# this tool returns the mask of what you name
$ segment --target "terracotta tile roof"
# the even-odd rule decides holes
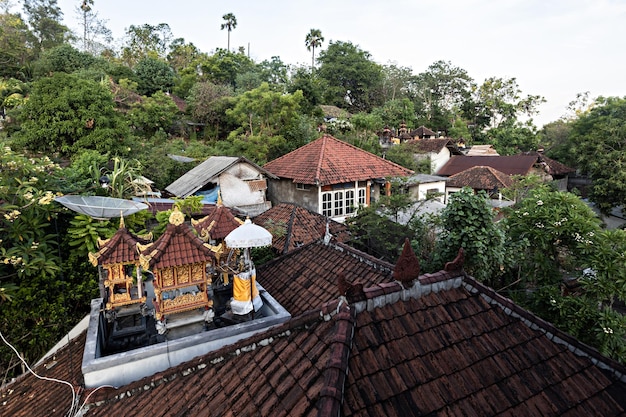
[[[426,136],[436,136],[435,132],[429,129],[424,126],[421,126],[411,131],[410,134],[413,137],[418,137],[422,138]]]
[[[28,373],[18,377],[14,383],[3,386],[0,390],[0,415],[16,417],[46,416],[53,417],[65,417],[72,406],[72,388],[66,384],[39,379]],[[78,337],[70,341],[68,345],[58,351],[52,356],[33,369],[41,377],[65,381],[71,383],[77,393],[85,392],[80,388],[83,383],[83,377],[81,367],[86,336],[86,332],[82,332]]]
[[[437,153],[446,147],[456,148],[455,144],[448,138],[435,138],[431,139],[423,139],[413,140],[406,142],[407,146],[414,152],[419,153]],[[461,153],[457,151],[459,154]]]
[[[214,260],[214,254],[194,232],[190,224],[184,223],[177,225],[169,223],[166,228],[165,232],[153,243],[141,253],[142,262],[145,261],[149,266],[148,270],[154,268],[161,269],[181,265],[186,265],[205,262]],[[170,246],[178,250],[167,250]]]
[[[288,254],[257,267],[257,278],[260,284],[288,311],[294,316],[315,308],[319,308],[325,303],[334,299],[338,296],[337,283],[337,275],[343,272],[348,282],[361,283],[366,286],[392,281],[393,265],[374,258],[347,245],[340,243],[326,245],[320,242],[315,242],[294,250]]]
[[[253,219],[254,223],[259,225],[265,228],[271,232],[273,236],[272,247],[280,254],[286,254],[296,248],[321,239],[326,235],[326,226],[328,221],[330,234],[336,239],[341,242],[345,242],[350,238],[346,226],[305,208],[291,203],[282,203],[271,208]]]
[[[446,176],[451,176],[458,173],[475,166],[488,166],[508,175],[527,175],[530,171],[536,161],[536,157],[528,155],[498,156],[462,156],[452,156],[448,162],[437,172],[437,175]]]
[[[329,185],[380,178],[404,176],[410,175],[412,171],[333,137],[329,135],[325,135],[320,138],[289,153],[267,163],[264,167],[273,174],[282,178],[292,179],[294,183]]]
[[[563,175],[574,172],[577,170],[567,166],[557,161],[546,156],[542,153],[535,151],[523,152],[522,155],[527,155],[536,156],[538,164],[542,165],[548,174],[555,176]]]
[[[139,260],[139,251],[136,243],[144,245],[150,242],[147,239],[133,235],[124,227],[120,227],[111,238],[101,243],[98,253],[90,254],[90,259],[94,265],[107,265],[116,264],[133,263]]]
[[[510,176],[503,173],[491,167],[485,166],[475,166],[465,170],[449,177],[446,185],[449,187],[461,187],[468,186],[475,190],[492,190],[497,187],[499,189],[510,187],[512,185],[513,181]]]
[[[422,416],[426,415],[515,416],[624,416],[626,404],[626,368],[608,359],[459,271],[440,272],[421,275],[412,287],[395,282],[382,282],[362,288],[363,300],[348,304],[344,298],[334,298],[311,309],[294,315],[288,322],[165,371],[116,389],[82,390],[76,372],[80,363],[80,338],[56,354],[57,365],[47,370],[41,365],[36,369],[44,375],[72,380],[80,397],[77,404],[87,403],[88,409],[81,416],[202,416],[206,415],[313,416]],[[67,386],[37,379],[28,375],[1,390],[0,414],[18,417],[38,415],[63,416],[68,412],[71,395]],[[279,297],[315,298],[316,283],[337,275],[335,265],[314,270],[309,280],[309,288],[296,293],[280,292]],[[301,256],[302,247],[281,259]],[[309,245],[313,249],[323,245]]]
[[[232,231],[244,223],[244,222],[235,216],[230,209],[222,205],[218,205],[210,214],[196,221],[192,219],[192,224],[200,237],[209,239],[223,239]]]

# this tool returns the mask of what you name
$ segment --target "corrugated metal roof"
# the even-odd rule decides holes
[[[272,174],[250,161],[244,157],[218,156],[212,156],[207,159],[186,173],[164,189],[177,197],[186,197],[201,189],[205,185],[210,182],[214,182],[215,178],[237,163],[246,163],[252,166],[260,172],[269,177],[274,177]]]

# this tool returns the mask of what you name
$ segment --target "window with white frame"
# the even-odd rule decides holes
[[[322,213],[324,216],[331,217],[332,215],[332,193],[328,192],[324,193],[322,193]]]
[[[340,216],[344,214],[344,192],[342,191],[335,191],[334,194],[334,216]]]
[[[359,188],[358,191],[358,205],[361,206],[365,206],[366,204],[366,189],[364,188]]]
[[[335,217],[353,214],[359,206],[364,206],[366,203],[366,191],[363,187],[355,190],[355,188],[341,190],[335,189],[331,191],[322,192],[322,214],[329,217]]]
[[[354,190],[347,190],[345,193],[345,208],[346,214],[350,214],[354,212],[355,210],[354,200],[355,192]]]

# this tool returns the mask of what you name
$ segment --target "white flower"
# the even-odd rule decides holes
[[[52,192],[48,191],[46,191],[44,196],[42,196],[39,200],[39,204],[42,205],[47,205],[51,203],[54,197],[54,195]]]
[[[613,329],[609,327],[602,327],[603,331],[607,334],[613,334]]]
[[[530,214],[528,212],[524,212],[523,215],[523,216],[527,216]]]
[[[16,210],[12,210],[11,212],[4,214],[4,216],[8,221],[12,222],[16,219],[18,218],[21,213],[20,211]]]
[[[538,228],[544,228],[544,225],[540,222],[539,222],[534,225]]]
[[[539,206],[543,205],[544,204],[542,200],[537,200],[536,204]]]

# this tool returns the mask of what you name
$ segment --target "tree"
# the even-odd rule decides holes
[[[73,73],[81,69],[86,69],[96,64],[97,59],[88,53],[79,51],[68,44],[64,44],[48,50],[44,52],[35,67],[35,73],[41,76],[45,76],[57,72]]]
[[[510,247],[516,247],[514,262],[510,269],[510,274],[515,277],[521,277],[528,286],[560,283],[564,273],[570,273],[578,268],[587,266],[583,256],[584,245],[592,242],[591,238],[599,232],[599,220],[593,211],[579,198],[571,193],[555,191],[544,185],[531,189],[524,198],[506,213],[504,225]]]
[[[32,91],[28,100],[23,106],[18,120],[21,124],[21,129],[15,139],[17,143],[33,151],[50,154],[59,152],[63,155],[71,155],[82,149],[95,149],[104,153],[123,154],[129,151],[127,141],[129,131],[121,117],[114,109],[113,98],[107,84],[99,83],[63,73],[56,73],[52,76],[40,79],[33,84]]]
[[[382,93],[386,101],[407,97],[407,92],[409,91],[410,83],[413,78],[412,69],[408,67],[400,67],[395,64],[388,64],[383,66],[383,76]]]
[[[214,84],[210,82],[199,82],[192,87],[189,97],[189,103],[190,113],[194,120],[200,123],[206,124],[210,127],[215,138],[226,137],[225,128],[227,125],[225,118],[226,109],[230,106],[229,98],[233,96],[232,88],[226,85]]]
[[[253,71],[255,67],[254,62],[243,53],[237,53],[218,48],[214,54],[204,59],[199,63],[202,74],[201,80],[210,81],[216,84],[226,84],[230,86],[234,89],[237,87],[236,82],[238,75]]]
[[[349,42],[331,42],[325,51],[320,52],[318,60],[321,64],[318,70],[319,77],[325,80],[326,86],[324,96],[325,103],[352,110],[353,112],[364,111],[369,111],[381,102],[380,89],[382,82],[382,69],[380,65],[371,60],[370,54]]]
[[[606,212],[614,207],[623,206],[626,199],[626,98],[611,97],[607,98],[599,97],[591,110],[572,123],[570,136],[571,152],[577,159],[577,166],[583,173],[593,177],[593,183],[589,197],[602,210]]]
[[[155,26],[148,24],[144,24],[140,26],[132,25],[126,30],[127,38],[126,45],[122,48],[121,57],[122,61],[128,66],[133,67],[142,59],[148,57],[155,59],[160,58],[165,58],[172,36],[169,25],[165,23],[161,23]]]
[[[63,43],[68,39],[70,32],[68,28],[62,24],[63,13],[57,4],[57,0],[24,0],[24,11],[28,17],[28,21],[36,40],[35,50],[37,55],[41,52]]]
[[[33,39],[33,35],[19,14],[12,14],[7,12],[0,14],[0,55],[0,76],[5,77],[13,77],[24,81],[28,78],[22,70],[26,64],[32,60],[34,52],[29,46]]]
[[[267,83],[263,83],[259,88],[246,92],[235,98],[234,107],[226,111],[227,115],[234,120],[239,128],[231,134],[258,135],[260,134],[270,136],[275,135],[279,135],[284,128],[292,125],[297,118],[299,107],[299,103],[302,99],[302,92],[287,95],[277,92],[271,91]]]
[[[221,24],[221,30],[227,29],[228,35],[228,37],[227,50],[230,51],[230,32],[236,28],[237,26],[237,20],[234,14],[230,13],[227,13],[222,17],[224,20],[226,22]]]
[[[325,88],[325,80],[317,76],[305,67],[302,66],[295,69],[291,75],[290,81],[287,87],[287,92],[292,93],[299,90],[303,92],[303,100],[301,106],[302,112],[309,115],[316,115],[321,118],[323,115],[319,105],[323,103],[322,95]]]
[[[324,37],[322,35],[321,30],[317,29],[311,29],[309,33],[306,35],[305,42],[308,51],[312,51],[312,56],[311,71],[313,71],[314,67],[315,52],[315,48],[320,47],[324,41]]]
[[[493,212],[487,201],[488,197],[484,191],[475,194],[472,190],[466,187],[451,195],[448,203],[441,213],[441,222],[442,230],[438,238],[433,259],[435,267],[442,268],[443,264],[456,256],[460,247],[465,251],[465,270],[477,279],[493,287],[497,282],[505,259],[504,232],[495,224]]]
[[[3,151],[0,155],[0,164],[3,168],[0,172],[0,287],[12,289],[9,300],[3,301],[0,311],[0,330],[16,347],[28,363],[32,363],[38,359],[78,321],[88,312],[89,300],[96,295],[97,284],[92,274],[86,274],[84,269],[75,269],[78,273],[74,275],[67,274],[69,267],[61,256],[71,252],[59,238],[59,231],[63,229],[63,222],[58,216],[59,207],[53,200],[58,189],[56,179],[60,168],[47,157],[41,158],[27,157],[14,151],[3,142]],[[16,372],[8,369],[13,353],[4,344],[0,349],[0,371],[3,375],[14,376]]]
[[[409,87],[408,91],[416,105],[419,123],[427,126],[436,131],[447,131],[456,119],[460,117],[461,109],[471,94],[471,90],[474,82],[464,69],[455,66],[450,62],[439,60],[430,65],[425,72],[421,73],[414,77]]]
[[[135,73],[138,79],[138,91],[140,94],[149,96],[158,91],[168,92],[174,85],[174,74],[170,66],[165,62],[156,58],[147,57],[140,60],[135,67]]]
[[[98,18],[98,14],[93,10],[94,0],[81,0],[81,5],[77,7],[77,11],[82,21],[81,23],[83,27],[83,36],[82,43],[83,51],[95,55],[100,51],[106,49],[105,43],[111,43],[112,39],[112,33],[106,26],[105,21]]]
[[[546,101],[543,97],[536,95],[521,96],[522,92],[515,78],[508,79],[492,77],[485,80],[481,86],[475,91],[475,102],[484,109],[490,120],[489,127],[493,129],[506,124],[512,125],[517,121],[520,116],[524,116],[531,117],[537,113],[537,107]]]
[[[142,132],[145,137],[150,137],[160,130],[165,131],[170,130],[178,112],[178,108],[170,96],[161,91],[157,91],[150,97],[145,97],[140,101],[131,105],[131,109],[128,115],[129,124],[134,128]]]

